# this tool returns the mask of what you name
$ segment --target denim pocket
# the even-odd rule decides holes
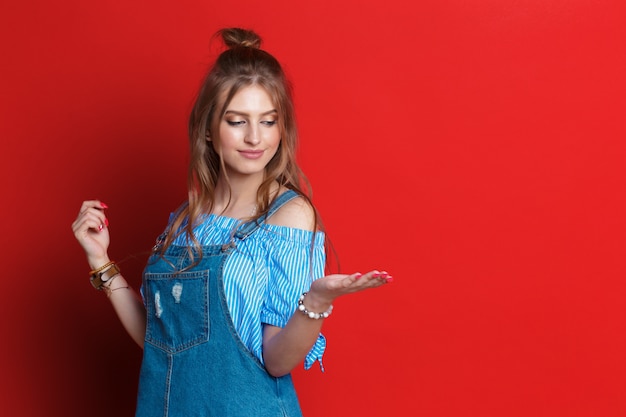
[[[146,343],[147,342],[169,353],[176,353],[206,342],[209,336],[208,298],[208,270],[176,273],[145,273],[143,290],[147,313]]]

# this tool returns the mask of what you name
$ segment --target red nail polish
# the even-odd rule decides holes
[[[392,283],[394,280],[392,276],[388,275],[386,278],[386,283]]]
[[[101,223],[98,227],[98,230],[101,231],[102,231],[104,227]]]
[[[362,276],[362,274],[360,273],[356,273],[355,276],[355,280],[357,280],[361,278]]]
[[[107,226],[109,226],[109,222],[108,219],[105,218],[104,222],[105,226],[109,227]]]
[[[107,209],[108,207],[105,203],[101,202],[100,205],[102,208]]]

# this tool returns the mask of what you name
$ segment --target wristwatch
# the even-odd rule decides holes
[[[93,287],[98,290],[102,290],[102,286],[107,282],[120,273],[120,269],[116,264],[112,264],[111,266],[103,271],[96,273],[91,276],[90,281]]]

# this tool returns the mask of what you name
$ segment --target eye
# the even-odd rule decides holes
[[[264,125],[269,127],[272,126],[276,125],[277,121],[275,120],[271,120],[269,121],[262,121],[261,123]]]
[[[240,126],[244,124],[246,122],[244,121],[232,121],[228,120],[226,121],[228,125],[236,127],[236,126]]]

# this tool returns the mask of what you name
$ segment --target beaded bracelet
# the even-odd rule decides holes
[[[313,312],[308,310],[304,304],[304,299],[308,292],[304,292],[300,297],[298,301],[298,305],[297,309],[310,318],[315,320],[322,319],[329,317],[333,309],[332,304],[327,311],[320,313]]]

